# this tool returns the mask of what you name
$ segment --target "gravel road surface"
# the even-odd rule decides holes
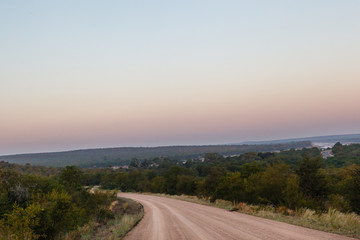
[[[119,193],[119,196],[132,199],[141,203],[144,207],[145,215],[138,225],[125,237],[125,240],[180,240],[184,239],[191,240],[210,240],[217,239],[221,240],[240,239],[248,240],[263,239],[304,239],[302,240],[317,239],[331,240],[334,239],[352,239],[346,237],[279,222],[239,213],[193,203],[172,199],[149,195],[128,193]]]

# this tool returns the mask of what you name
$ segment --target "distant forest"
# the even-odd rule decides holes
[[[286,150],[291,149],[299,149],[311,147],[311,141],[300,141],[298,142],[281,143],[271,144],[264,144],[260,145],[256,144],[250,145],[214,145],[192,146],[175,146],[153,147],[124,147],[116,148],[94,149],[47,153],[28,154],[24,154],[4,156],[0,156],[0,161],[5,161],[10,163],[39,165],[46,166],[63,167],[69,165],[73,165],[81,167],[101,167],[126,165],[130,163],[132,159],[145,160],[150,160],[159,157],[165,157],[177,160],[188,160],[188,159],[201,157],[206,153],[215,152],[224,155],[239,155],[248,152],[269,152]]]

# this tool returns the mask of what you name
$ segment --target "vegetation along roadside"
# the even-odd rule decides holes
[[[104,222],[101,223],[93,221],[79,228],[75,231],[69,233],[63,240],[101,240],[105,239],[110,240],[115,240],[122,239],[131,229],[137,225],[144,215],[144,213],[142,205],[130,199],[124,198],[117,198],[117,200],[112,203],[110,207],[111,212],[113,213],[113,217]]]

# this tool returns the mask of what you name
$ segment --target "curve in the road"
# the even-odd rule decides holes
[[[283,239],[306,240],[312,239],[335,240],[339,240],[352,239],[347,237],[339,235],[323,232],[276,221],[243,214],[236,212],[231,212],[213,207],[172,199],[151,195],[127,193],[119,193],[120,197],[130,198],[141,203],[144,207],[145,215],[141,221],[125,238],[125,240],[180,240],[184,239],[191,240],[237,240],[242,239],[246,240],[273,239],[279,240]]]

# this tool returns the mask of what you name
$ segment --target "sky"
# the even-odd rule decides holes
[[[0,155],[20,153],[43,152],[102,147],[178,145],[232,143],[253,140],[263,140],[336,134],[360,133],[360,0],[276,1],[213,1],[209,0],[175,1],[84,1],[14,1],[2,0],[0,4]]]

